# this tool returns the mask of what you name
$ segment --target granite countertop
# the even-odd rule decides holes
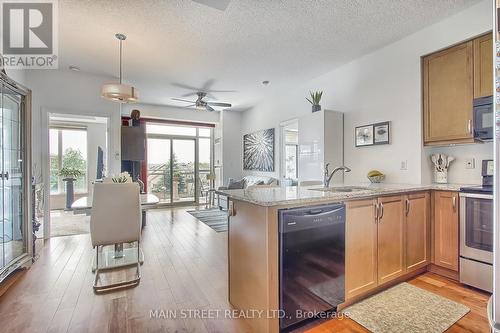
[[[454,184],[389,184],[381,183],[375,184],[367,183],[357,184],[335,185],[332,188],[351,186],[367,188],[361,190],[350,192],[342,192],[320,191],[323,186],[314,186],[302,187],[298,186],[278,187],[264,187],[260,188],[257,186],[247,189],[235,190],[219,190],[215,192],[224,195],[232,199],[247,202],[266,207],[282,205],[293,205],[312,204],[324,202],[344,201],[348,200],[375,197],[377,196],[428,190],[459,191],[460,187],[467,186],[480,186],[478,185]]]

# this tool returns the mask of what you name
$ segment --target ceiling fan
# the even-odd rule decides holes
[[[230,103],[213,102],[209,102],[202,100],[207,96],[207,92],[195,92],[198,97],[196,101],[184,100],[186,99],[172,98],[172,100],[173,100],[190,103],[193,103],[190,105],[185,106],[188,107],[196,107],[197,109],[204,110],[204,109],[211,112],[216,110],[211,106],[219,107],[223,107],[228,108],[232,106]]]

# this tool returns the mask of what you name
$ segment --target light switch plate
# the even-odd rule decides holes
[[[465,161],[465,168],[468,169],[474,169],[475,167],[475,159],[473,158],[467,158]]]
[[[407,160],[403,160],[402,162],[401,160],[400,169],[403,170],[407,170]]]

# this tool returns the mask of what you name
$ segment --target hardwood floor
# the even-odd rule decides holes
[[[215,309],[223,311],[231,308],[227,300],[227,233],[217,233],[181,209],[149,211],[148,224],[143,232],[143,249],[146,260],[141,268],[142,278],[139,287],[102,295],[95,295],[92,289],[93,275],[91,271],[92,252],[89,235],[58,237],[47,242],[41,251],[39,260],[14,283],[0,298],[0,320],[1,332],[251,332],[243,320],[215,318],[170,318],[150,319],[150,310],[178,310],[176,314],[181,317],[185,309],[206,310]],[[472,310],[447,332],[487,332],[486,305],[488,296],[433,274],[429,273],[414,279],[410,283],[466,305]],[[313,332],[367,332],[364,328],[349,319],[341,320],[332,320],[302,331]]]

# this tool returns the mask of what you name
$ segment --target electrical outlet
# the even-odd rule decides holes
[[[407,170],[407,160],[403,160],[402,162],[401,160],[400,169],[403,170]]]
[[[475,167],[475,159],[473,158],[467,158],[465,161],[465,168],[468,169],[474,169]]]

